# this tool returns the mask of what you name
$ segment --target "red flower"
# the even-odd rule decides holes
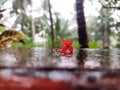
[[[72,56],[73,54],[73,53],[72,40],[67,41],[63,39],[62,41],[61,39],[62,44],[64,44],[62,47],[62,55],[65,56]]]

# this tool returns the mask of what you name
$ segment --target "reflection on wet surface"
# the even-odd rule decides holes
[[[7,49],[0,49],[0,65],[3,66],[20,66],[43,67],[73,67],[82,66],[91,68],[98,67],[104,67],[119,68],[120,66],[120,50],[118,49],[111,49],[113,50],[105,49],[86,49],[74,50],[74,52],[73,56],[69,57],[61,56],[60,52],[52,52],[52,50],[45,49],[41,48],[35,48],[31,49],[25,48],[11,48]]]

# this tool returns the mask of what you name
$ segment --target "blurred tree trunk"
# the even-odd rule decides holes
[[[77,16],[76,14],[77,18],[78,30],[78,39],[79,43],[81,46],[81,48],[88,48],[88,38],[86,28],[86,24],[84,14],[84,9],[83,4],[84,0],[76,0],[76,12]],[[79,65],[83,64],[85,59],[87,56],[87,54],[85,50],[84,49],[80,49],[78,52],[77,57],[78,63]]]
[[[21,10],[20,16],[21,14],[21,22],[20,23],[21,27],[21,31],[25,30],[24,29],[24,23],[23,25],[24,20],[24,16],[23,18],[24,12],[23,7],[22,5],[20,10]],[[16,12],[17,14],[19,13],[17,12]]]
[[[111,17],[113,14],[114,16],[113,12],[114,10],[114,12],[118,11],[116,12],[120,11],[120,4],[119,0],[99,0],[100,4],[101,3],[103,10],[105,10],[107,11],[103,13],[106,13],[104,15],[106,19],[107,20],[104,19],[103,21],[107,21],[104,23],[104,29],[102,30],[104,30],[103,34],[104,32],[103,36],[104,34],[103,39],[103,48],[109,49],[110,43],[110,37],[109,39],[110,35],[113,35],[117,33],[115,31],[119,32],[120,23],[119,14],[117,18],[115,15],[115,17]],[[114,31],[113,33],[113,29],[112,31],[111,28],[115,28]],[[109,19],[109,23],[108,21]]]
[[[51,8],[50,0],[48,0],[49,13],[50,20],[51,26],[51,38],[52,44],[52,48],[54,48],[54,34],[53,21]]]
[[[35,40],[35,30],[36,32],[35,27],[33,16],[33,9],[32,0],[31,1],[30,5],[31,3],[31,26],[32,38],[33,43]]]
[[[78,30],[78,39],[79,43],[81,46],[81,48],[88,48],[88,38],[86,28],[86,24],[84,14],[84,9],[83,4],[84,0],[76,0],[76,10],[77,16]]]
[[[109,49],[109,36],[107,31],[108,29],[108,24],[106,20],[105,19],[104,25],[103,38],[103,48],[105,49]]]

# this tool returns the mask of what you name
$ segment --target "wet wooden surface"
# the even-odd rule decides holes
[[[120,80],[120,69],[98,68],[94,69],[85,68],[81,67],[73,68],[42,68],[36,67],[38,68],[26,67],[1,67],[0,70],[0,90],[119,90]]]

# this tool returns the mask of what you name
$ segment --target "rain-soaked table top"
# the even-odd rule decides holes
[[[118,49],[84,49],[74,50],[74,52],[73,56],[69,57],[61,56],[60,52],[56,52],[52,50],[48,49],[38,48],[29,49],[25,48],[14,48],[9,49],[0,49],[0,90],[51,90],[101,90],[118,90],[120,89],[119,84],[120,86],[120,50]]]

